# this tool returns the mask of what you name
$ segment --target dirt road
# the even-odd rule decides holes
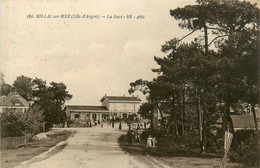
[[[134,157],[129,155],[123,151],[118,145],[117,140],[120,135],[125,134],[125,132],[119,131],[117,124],[114,129],[105,124],[103,128],[100,127],[100,125],[90,128],[67,128],[78,131],[67,140],[67,141],[59,143],[56,147],[28,161],[24,162],[17,167],[22,168],[82,168],[104,168],[112,167],[115,168],[119,167],[122,168],[140,168],[151,167],[151,165],[146,163],[147,160],[143,162],[137,161]],[[127,129],[126,125],[123,125],[123,129]]]
[[[191,168],[196,167],[200,168],[219,167],[220,163],[220,159],[215,158],[209,159],[186,157],[154,157],[147,155],[132,155],[125,152],[120,148],[118,143],[118,139],[122,134],[126,134],[127,126],[123,124],[123,131],[119,131],[117,123],[114,128],[105,124],[103,129],[100,125],[90,128],[66,128],[69,130],[73,130],[77,132],[74,134],[66,141],[61,142],[52,148],[48,151],[28,161],[24,162],[17,167],[20,168],[170,168]],[[237,166],[232,165],[227,166],[230,167],[235,168]]]

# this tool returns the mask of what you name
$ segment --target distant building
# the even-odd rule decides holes
[[[256,129],[254,119],[252,115],[247,114],[245,115],[231,115],[231,119],[233,124],[234,130],[234,131],[241,130],[254,130]],[[222,125],[223,123],[223,119],[221,118],[219,118],[216,123],[216,125]]]
[[[70,105],[66,105],[66,109],[65,109],[67,116],[72,121],[79,122],[92,121],[106,119],[108,118],[109,113],[108,109],[104,106],[86,106]]]
[[[106,106],[109,111],[110,116],[116,116],[122,118],[128,118],[128,116],[133,114],[137,114],[138,111],[141,104],[141,99],[137,96],[138,97],[131,96],[133,97],[121,96],[107,96],[105,95],[100,101],[102,102],[102,106]]]
[[[102,106],[95,106],[73,105],[66,105],[65,108],[66,113],[69,120],[76,122],[89,122],[93,123],[95,121],[111,118],[128,118],[128,116],[133,114],[137,114],[138,111],[141,104],[141,99],[137,97],[131,96],[133,97],[127,96],[108,96],[106,95],[101,98],[100,102],[102,103]]]
[[[4,96],[0,97],[0,113],[1,113],[8,110],[15,110],[17,112],[24,112],[22,113],[26,112],[29,107],[29,102],[26,100],[21,96],[17,93],[15,92],[11,92],[6,96]]]

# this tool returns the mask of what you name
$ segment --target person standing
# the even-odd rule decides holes
[[[137,127],[137,129],[140,129],[140,124],[138,122]]]
[[[137,133],[136,138],[136,142],[139,143],[140,143],[140,137],[139,133]]]
[[[114,128],[114,122],[112,120],[112,128]]]
[[[128,130],[127,133],[127,137],[128,143],[132,144],[132,134],[130,130]]]
[[[147,147],[152,147],[152,138],[150,134],[149,137],[147,139]]]
[[[122,128],[121,121],[119,124],[119,130],[123,129]]]
[[[152,147],[155,148],[157,143],[157,141],[155,137],[153,137],[152,140]]]

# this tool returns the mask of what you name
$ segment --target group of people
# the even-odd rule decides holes
[[[150,134],[149,137],[147,139],[147,147],[150,147],[155,148],[157,143],[157,142],[156,138],[151,136]]]
[[[139,122],[140,123],[134,124],[132,127],[131,124],[130,122],[127,123],[130,131],[131,127],[135,128],[136,129],[146,129],[146,127],[147,123],[145,122],[143,122],[143,124]]]

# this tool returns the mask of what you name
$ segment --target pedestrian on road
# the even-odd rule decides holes
[[[91,121],[89,126],[92,127],[91,123]]]
[[[114,128],[114,122],[112,122],[112,128]]]
[[[101,122],[101,128],[103,128],[103,122]]]

